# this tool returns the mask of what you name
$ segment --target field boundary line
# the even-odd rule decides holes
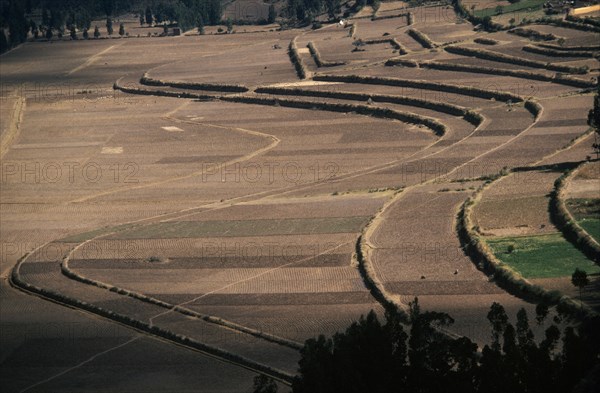
[[[20,133],[23,118],[26,105],[26,100],[23,96],[19,96],[14,104],[7,132],[2,139],[0,143],[0,159],[2,159],[9,149]]]
[[[143,336],[137,335],[125,342],[98,353],[78,364],[62,371],[52,376],[27,387],[20,391],[20,393],[23,393],[43,384],[49,382],[70,372],[77,369],[103,355],[123,347],[141,338]]]
[[[238,158],[220,164],[221,167],[228,166],[245,161],[249,160],[270,150],[276,147],[282,140],[273,135],[237,127],[230,127],[206,123],[195,122],[173,118],[172,111],[165,115],[166,119],[179,123],[185,123],[205,126],[233,131],[261,137],[272,141],[267,146],[263,147]],[[125,189],[118,188],[87,196],[70,201],[69,203],[79,203],[88,201],[100,197],[116,193],[152,187],[204,175],[205,169],[199,171],[195,171],[186,175],[179,176],[150,183],[128,187]],[[185,105],[189,104],[191,102],[186,102]],[[175,112],[180,108],[178,107]]]
[[[66,73],[66,75],[72,75],[72,74],[90,66],[96,62],[101,56],[111,51],[111,50],[124,44],[124,42],[121,43],[117,44],[116,44],[109,47],[90,57],[82,64],[78,66]]]

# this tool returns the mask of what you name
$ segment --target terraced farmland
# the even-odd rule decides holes
[[[2,82],[11,87],[0,94],[2,168],[0,213],[2,320],[2,378],[9,391],[73,391],[83,384],[98,386],[97,391],[185,391],[246,392],[257,374],[272,376],[282,391],[289,391],[304,339],[339,332],[372,309],[381,317],[389,302],[403,309],[417,295],[423,308],[450,313],[457,321],[444,333],[469,337],[480,345],[490,342],[486,315],[492,302],[501,302],[512,316],[523,306],[532,315],[541,297],[528,296],[497,278],[484,260],[494,258],[517,273],[521,282],[544,293],[557,289],[578,306],[576,289],[568,281],[575,266],[592,275],[582,304],[591,314],[600,307],[598,266],[592,261],[593,239],[582,247],[575,236],[585,233],[598,242],[598,165],[587,120],[599,74],[597,51],[584,48],[600,38],[598,33],[542,24],[525,26],[561,38],[560,48],[579,47],[579,56],[559,56],[519,33],[477,31],[446,4],[412,9],[405,2],[385,2],[377,12],[366,6],[344,27],[336,22],[317,29],[257,27],[252,33],[218,34],[44,42],[30,42],[0,57]],[[582,231],[559,220],[552,207],[564,204]],[[31,330],[30,325],[56,324],[56,330]]]

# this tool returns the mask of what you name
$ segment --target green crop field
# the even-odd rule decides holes
[[[541,8],[545,0],[522,0],[522,1],[502,7],[502,14],[513,13],[518,11],[527,10],[536,10]],[[487,8],[479,10],[475,9],[473,14],[478,17],[493,16],[500,14],[496,11],[496,7],[491,8]]]
[[[580,226],[591,236],[597,241],[600,242],[600,218],[586,218],[577,221]]]
[[[358,232],[368,221],[369,217],[341,217],[335,218],[286,219],[280,220],[234,220],[212,221],[196,221],[164,222],[121,233],[118,237],[124,239],[161,238],[202,237],[236,237],[282,235],[341,233],[349,233]]]
[[[600,241],[600,199],[590,198],[573,198],[567,200],[566,203],[568,208],[573,215],[579,225],[591,236],[598,241]]]
[[[516,270],[526,278],[545,278],[570,276],[576,268],[584,269],[588,274],[600,272],[600,268],[587,258],[570,243],[563,238],[561,234],[556,233],[547,235],[520,237],[508,237],[488,239],[487,241],[497,258]],[[510,245],[514,246],[514,251],[508,252]]]

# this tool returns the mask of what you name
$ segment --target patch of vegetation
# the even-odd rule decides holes
[[[561,234],[553,234],[522,237],[491,238],[486,240],[497,258],[517,271],[526,278],[544,278],[569,276],[577,267],[591,273],[600,273],[600,268],[561,236]],[[512,253],[508,251],[511,246]]]

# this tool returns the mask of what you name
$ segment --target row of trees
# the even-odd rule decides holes
[[[330,19],[336,19],[341,13],[341,7],[342,3],[341,0],[288,0],[287,5],[287,13],[289,18],[295,18],[300,21],[312,21],[314,17],[320,14],[324,11],[326,11]],[[362,5],[367,4],[367,0],[361,0],[356,3],[363,3]],[[372,2],[377,0],[368,0]]]
[[[26,40],[29,33],[36,38],[41,35],[51,39],[54,35],[62,37],[68,29],[71,35],[76,37],[76,30],[82,31],[86,39],[94,19],[103,17],[107,17],[106,30],[109,35],[113,34],[112,16],[141,9],[140,16],[140,23],[149,25],[166,23],[177,24],[184,30],[209,24],[213,25],[221,22],[222,12],[221,0],[142,0],[136,1],[104,0],[0,0],[0,53],[20,44]],[[36,24],[31,15],[34,11],[41,16]],[[99,37],[99,30],[95,27],[94,35]],[[118,30],[124,34],[124,27]],[[8,34],[3,34],[6,29]]]
[[[223,9],[222,8],[221,0],[161,0],[150,3],[143,11],[139,11],[140,25],[146,24],[149,26],[166,23],[171,24],[177,23],[183,30],[187,30],[193,27],[198,27],[205,24],[215,25],[221,22]]]
[[[36,38],[41,35],[51,39],[54,35],[62,37],[68,29],[72,38],[76,36],[76,30],[83,31],[85,37],[91,26],[92,20],[97,17],[110,16],[114,13],[126,12],[131,2],[110,0],[0,0],[0,53],[20,44],[26,40],[29,33]],[[112,34],[107,23],[107,32]],[[100,35],[98,31],[94,35]],[[8,34],[4,34],[6,29]]]
[[[524,308],[518,311],[515,325],[511,324],[503,306],[494,302],[487,315],[490,326],[491,343],[478,352],[478,346],[468,338],[452,338],[441,331],[453,323],[453,319],[446,313],[422,311],[417,298],[410,303],[408,317],[395,310],[387,310],[383,324],[373,311],[353,324],[343,333],[337,333],[331,338],[320,337],[306,341],[299,363],[299,375],[293,383],[293,393],[365,393],[411,392],[418,393],[456,392],[467,393],[510,393],[595,392],[600,382],[600,316],[589,317],[576,326],[567,322],[560,313],[548,322],[549,308],[543,304],[536,307],[536,324],[547,327],[543,339],[536,341],[527,313]],[[255,379],[254,393],[277,392],[276,385],[265,377]],[[557,323],[569,325],[561,332]]]

